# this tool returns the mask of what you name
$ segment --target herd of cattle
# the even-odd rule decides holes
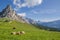
[[[23,31],[19,31],[17,32],[11,32],[12,35],[21,35],[26,33]],[[16,29],[14,26],[13,29]]]
[[[23,31],[19,31],[17,32],[13,32],[10,34],[15,35],[21,35],[26,33]]]

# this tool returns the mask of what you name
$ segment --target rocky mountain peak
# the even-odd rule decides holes
[[[7,5],[6,9],[10,9],[9,10],[11,9],[11,5]]]
[[[12,11],[12,9],[11,5],[7,5],[5,9],[3,9],[3,12],[8,12]]]
[[[17,14],[12,8],[11,5],[7,5],[5,9],[4,8],[2,12],[0,12],[0,18],[4,18],[4,17],[8,18],[12,20],[16,20],[24,23],[34,24],[36,22],[31,19],[27,18],[27,19],[22,17],[18,15]]]
[[[21,17],[18,15],[17,14],[12,8],[11,5],[7,5],[5,9],[4,8],[2,12],[0,12],[0,18],[4,18],[4,17],[8,18],[12,20],[15,20],[25,23],[25,22],[22,17]]]
[[[10,5],[6,5],[8,6],[4,9],[3,9],[1,17],[5,17],[12,18],[14,14],[14,17],[16,13],[15,12]]]

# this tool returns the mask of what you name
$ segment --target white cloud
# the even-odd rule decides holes
[[[54,13],[59,12],[58,10],[54,9],[47,9],[45,10],[41,10],[40,13],[45,14],[43,13],[50,14]]]
[[[19,16],[25,17],[26,15],[26,13],[18,13]]]
[[[45,9],[41,10],[39,9],[37,10],[31,10],[32,13],[37,14],[59,14],[60,10],[56,9]]]
[[[20,8],[21,7],[20,0],[13,0],[13,4],[18,8]]]
[[[21,4],[21,0],[14,0],[13,3],[15,5],[17,5],[15,6],[19,8],[24,7],[33,7],[41,4],[42,2],[42,0],[24,0],[23,4],[22,2]]]
[[[58,20],[60,20],[60,18],[54,18],[56,19],[52,18],[54,19],[40,19],[41,22],[50,22]]]
[[[26,4],[26,6],[31,7],[39,5],[42,3],[42,0],[25,0]]]
[[[30,11],[35,14],[39,14],[39,12],[34,10]]]

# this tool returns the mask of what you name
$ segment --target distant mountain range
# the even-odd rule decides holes
[[[38,24],[45,26],[52,28],[55,28],[60,29],[60,20],[55,20],[57,21],[47,22],[38,22]]]

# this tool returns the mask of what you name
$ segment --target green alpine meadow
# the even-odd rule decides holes
[[[6,21],[8,22],[4,21],[7,19],[3,18],[5,20],[0,19],[0,40],[60,40],[60,32],[50,31],[44,30],[40,30],[42,29],[37,28],[34,26],[30,24],[18,22],[16,21],[8,21],[10,22]],[[16,35],[11,34],[11,32],[18,32],[19,31],[24,31],[25,33],[26,34]],[[15,29],[12,28],[16,27],[15,28]]]

